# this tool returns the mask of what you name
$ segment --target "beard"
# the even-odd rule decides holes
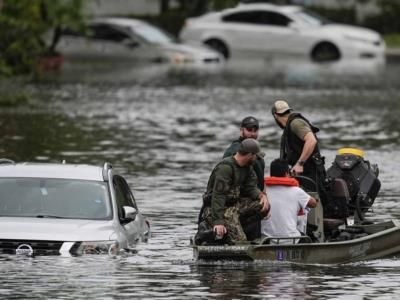
[[[275,116],[274,115],[274,119],[277,125],[282,129],[286,128],[277,120]]]
[[[253,159],[252,159],[247,162],[247,165],[250,166],[254,166],[256,162],[256,160],[257,158]]]

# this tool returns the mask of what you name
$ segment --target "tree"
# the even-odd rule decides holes
[[[0,13],[0,76],[18,74],[32,73],[36,69],[38,60],[41,56],[51,53],[54,53],[56,44],[60,35],[61,27],[66,26],[75,29],[83,27],[84,16],[82,12],[83,8],[83,0],[0,0],[3,4]],[[50,30],[54,30],[53,38],[49,41],[43,39],[44,34]]]

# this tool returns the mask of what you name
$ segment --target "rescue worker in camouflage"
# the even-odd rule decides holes
[[[238,151],[240,144],[244,139],[248,138],[252,138],[257,140],[258,136],[259,128],[259,122],[255,117],[249,116],[242,120],[240,127],[240,135],[238,139],[234,140],[231,144],[225,151],[223,155],[223,159],[224,158],[235,155],[234,154]],[[263,157],[257,156],[256,162],[253,166],[255,172],[257,176],[257,184],[259,189],[263,191],[264,189],[264,175],[265,163]]]
[[[260,147],[258,143],[255,139],[245,139],[241,143],[237,153],[233,156],[223,159],[214,169],[209,179],[206,192],[203,197],[203,207],[199,219],[199,233],[206,228],[211,228],[215,235],[222,237],[229,243],[247,240],[246,235],[243,230],[240,220],[241,215],[246,215],[259,214],[263,217],[267,216],[270,208],[268,200],[266,196],[257,186],[257,179],[252,166],[255,162],[258,155],[262,155],[260,151]]]

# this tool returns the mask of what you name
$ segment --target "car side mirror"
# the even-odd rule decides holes
[[[124,39],[122,42],[122,44],[129,48],[134,48],[139,46],[139,43],[136,41],[132,39]]]
[[[133,207],[129,206],[123,206],[124,216],[124,220],[128,222],[130,221],[134,221],[138,213],[137,209]]]

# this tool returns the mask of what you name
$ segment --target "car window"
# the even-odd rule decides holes
[[[315,25],[319,26],[327,24],[332,23],[330,20],[317,14],[317,13],[308,10],[302,9],[304,10],[299,10],[299,11],[295,13],[295,15],[301,22],[306,23],[311,25]]]
[[[120,30],[107,24],[94,24],[89,26],[89,32],[88,34],[90,38],[100,40],[105,40],[109,41],[120,42],[126,39],[130,39],[131,38],[128,33],[127,33],[122,30]]]
[[[175,40],[172,36],[158,28],[155,27],[147,24],[141,24],[134,27],[134,33],[142,39],[148,42],[149,43],[155,44],[159,44],[161,45],[175,42]]]
[[[15,179],[0,179],[0,216],[29,217],[52,217],[78,219],[110,219],[112,216],[112,212],[107,185],[103,182],[79,180],[36,178],[17,178]]]
[[[115,191],[118,210],[119,217],[123,217],[123,209],[122,211],[123,206],[129,206],[134,208],[137,209],[136,203],[132,193],[128,185],[124,179],[120,176],[114,176],[113,181],[113,183]]]
[[[248,11],[244,12],[241,12],[229,14],[224,16],[223,19],[224,22],[232,22],[245,23],[263,25],[287,26],[292,20],[285,16],[279,13],[268,11]]]

